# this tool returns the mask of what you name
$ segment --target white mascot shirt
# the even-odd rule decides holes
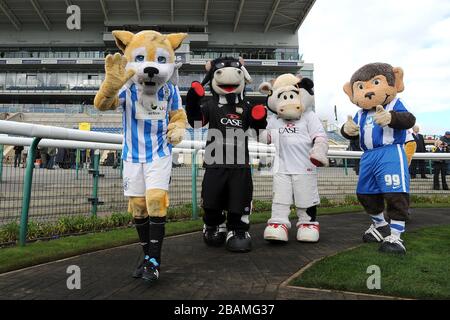
[[[274,173],[298,175],[301,174],[317,174],[317,168],[310,160],[310,152],[313,147],[313,142],[316,137],[327,137],[326,133],[320,120],[313,111],[306,111],[302,116],[300,120],[285,120],[280,118],[276,115],[271,116],[268,121],[267,132],[272,142],[276,148],[276,155],[274,165]]]

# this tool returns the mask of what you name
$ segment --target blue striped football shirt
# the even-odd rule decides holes
[[[167,142],[167,128],[169,121],[169,113],[178,110],[183,107],[178,87],[168,82],[159,90],[157,95],[158,101],[167,101],[167,107],[165,115],[162,120],[144,119],[139,119],[136,117],[138,97],[137,86],[133,83],[130,85],[125,85],[122,89],[119,94],[120,103],[123,110],[123,122],[124,134],[122,160],[135,163],[150,163],[155,159],[167,157],[172,154],[172,145]]]
[[[393,129],[388,126],[384,128],[375,123],[374,118],[376,111],[374,110],[365,110],[361,109],[354,118],[354,122],[360,126],[360,145],[362,150],[366,151],[382,147],[388,145],[392,145],[397,144],[402,145],[406,143],[407,130]],[[403,112],[408,112],[401,100],[396,98],[384,108],[386,111]]]

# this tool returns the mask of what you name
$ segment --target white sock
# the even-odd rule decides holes
[[[399,238],[401,237],[401,234],[405,232],[405,222],[403,221],[391,220],[390,229],[391,227],[391,235],[392,235]]]
[[[377,215],[371,215],[372,220],[376,228],[382,227],[388,225],[388,224],[385,219],[384,214],[385,213],[381,213]]]

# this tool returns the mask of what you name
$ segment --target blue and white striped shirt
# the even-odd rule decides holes
[[[123,109],[123,122],[124,134],[122,160],[135,163],[150,163],[155,159],[167,157],[172,154],[172,145],[167,142],[167,127],[169,123],[169,113],[178,110],[183,107],[178,87],[170,83],[165,84],[159,91],[157,95],[158,101],[162,102],[167,101],[167,106],[161,120],[145,119],[137,119],[136,115],[138,107],[138,91],[136,86],[133,82],[131,85],[125,85],[119,93],[120,102]]]
[[[393,129],[388,126],[384,128],[375,123],[374,118],[376,111],[374,110],[360,110],[354,118],[354,122],[360,126],[360,145],[362,150],[366,151],[382,147],[388,145],[398,144],[401,145],[405,144],[406,140],[407,130]],[[384,108],[387,111],[404,112],[408,112],[401,100],[396,98]]]

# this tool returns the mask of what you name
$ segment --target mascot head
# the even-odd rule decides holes
[[[350,81],[344,85],[344,91],[349,97],[351,101],[359,107],[366,110],[370,110],[380,105],[385,106],[394,100],[397,94],[404,91],[403,72],[402,68],[395,68],[388,64],[384,63],[373,63],[364,66],[354,73]]]
[[[115,39],[117,47],[122,51],[128,62],[126,68],[135,70],[135,74],[132,79],[135,84],[146,94],[155,94],[167,82],[176,74],[175,51],[181,46],[182,42],[188,35],[184,33],[180,33],[163,35],[155,31],[142,31],[136,34],[126,31],[113,31],[113,35]]]
[[[305,111],[313,108],[315,103],[314,96],[314,82],[306,77],[301,79],[291,74],[285,74],[270,82],[262,83],[259,88],[261,93],[268,95],[267,102],[267,108],[276,114],[281,118],[287,120],[299,120]]]
[[[205,79],[203,80],[202,85],[210,84],[212,95],[225,96],[230,103],[234,103],[237,96],[242,100],[244,93],[246,84],[251,82],[251,78],[248,72],[244,66],[244,60],[241,58],[225,57],[221,57],[209,62],[204,66],[207,72]]]

